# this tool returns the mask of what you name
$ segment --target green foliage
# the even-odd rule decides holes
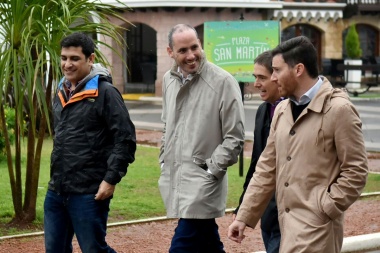
[[[360,43],[359,36],[356,30],[356,28],[354,24],[352,24],[349,28],[348,32],[345,39],[345,44],[347,56],[352,59],[357,59],[361,57],[362,55],[362,51],[360,47]]]
[[[165,216],[165,209],[158,188],[158,181],[160,174],[158,159],[159,149],[157,148],[138,145],[136,155],[136,160],[128,169],[128,173],[117,186],[111,204],[109,216],[109,222],[117,222],[130,220]],[[9,185],[9,177],[6,171],[6,167],[5,162],[0,162],[0,190],[1,194],[0,209],[0,236],[27,232],[31,231],[20,230],[14,231],[2,230],[1,227],[12,219],[13,215],[11,193]],[[37,209],[37,216],[34,225],[37,230],[41,231],[43,220],[43,204],[49,179],[50,163],[50,154],[53,146],[52,139],[45,139],[45,144],[42,153],[41,170],[38,188]],[[237,206],[243,187],[245,177],[240,177],[238,171],[238,164],[236,164],[228,169],[228,185],[227,208],[233,208]],[[366,186],[363,192],[373,192],[380,191],[380,174],[369,174]],[[248,169],[250,160],[244,158],[244,176]],[[22,162],[25,163],[25,158]]]
[[[14,143],[15,135],[15,111],[14,109],[7,106],[4,106],[5,116],[6,125],[8,134],[9,135],[10,143],[12,144]],[[6,154],[5,149],[5,142],[4,135],[0,127],[0,160],[2,160],[4,154],[5,155]]]
[[[159,149],[154,147],[147,147],[138,145],[136,153],[136,160],[128,169],[128,173],[117,186],[111,204],[109,216],[109,222],[113,222],[138,219],[155,217],[160,216],[165,216],[165,209],[158,188],[158,181],[160,174],[160,170],[158,160]],[[41,230],[43,219],[43,204],[47,189],[50,172],[50,155],[53,144],[52,139],[48,138],[45,142],[42,152],[41,170],[38,188],[38,193],[36,209],[37,213],[34,225]],[[13,218],[12,199],[9,184],[9,176],[6,172],[6,165],[4,161],[0,163],[0,191],[2,194],[0,205],[0,224],[6,224]],[[231,208],[237,205],[242,189],[245,177],[239,177],[238,172],[238,164],[228,169],[229,185],[227,203],[227,207]],[[249,159],[244,159],[244,174],[248,170],[249,164]],[[10,233],[9,231],[2,230],[0,225],[0,237]],[[23,144],[23,150],[27,146]],[[19,234],[26,231],[18,231]],[[25,154],[23,161],[25,164]]]
[[[379,192],[380,190],[380,174],[369,174],[366,185],[363,191],[366,192]]]
[[[46,192],[47,183],[49,179],[50,175],[50,156],[52,149],[53,142],[51,138],[45,139],[45,144],[42,150],[41,157],[41,172],[39,176],[39,180],[37,196],[36,211],[36,218],[33,224],[40,228],[42,227],[43,219],[43,204]],[[7,171],[7,165],[5,160],[0,161],[0,191],[2,195],[0,203],[0,224],[4,225],[10,222],[15,216],[13,206],[9,175]],[[26,153],[23,151],[27,150],[27,145],[26,141],[21,143],[22,154],[21,161],[23,167],[26,163]],[[0,229],[0,237],[6,233]],[[25,180],[25,172],[22,176],[22,180]],[[14,145],[11,150],[14,151]],[[7,224],[6,227],[10,227]],[[24,231],[18,231],[21,232],[26,232]]]
[[[91,35],[98,46],[96,50],[96,61],[109,67],[108,59],[102,54],[101,49],[105,47],[115,51],[115,48],[124,47],[126,43],[120,33],[127,29],[125,25],[130,23],[119,14],[127,9],[125,5],[116,0],[119,7],[96,0],[2,0],[0,6],[0,104],[9,103],[15,110],[15,150],[7,150],[7,163],[3,167],[8,167],[9,179],[14,208],[15,220],[27,223],[32,221],[35,217],[35,209],[40,167],[40,156],[45,134],[50,128],[49,111],[51,111],[51,98],[62,75],[60,67],[60,41],[66,36],[74,32],[84,32]],[[26,140],[27,148],[21,149],[21,144]],[[27,160],[24,164],[20,162],[21,157]],[[0,111],[2,119],[5,115]],[[9,143],[4,146],[9,149]]]
[[[111,17],[123,24],[130,23],[120,16],[116,7],[109,4],[104,4],[99,1],[77,0],[58,0],[54,1],[40,0],[7,0],[0,3],[0,50],[0,102],[8,99],[7,95],[11,95],[16,110],[30,115],[30,125],[34,131],[37,121],[33,116],[36,111],[43,113],[48,117],[48,106],[46,102],[46,86],[51,82],[58,83],[62,75],[60,68],[60,41],[67,35],[79,31],[94,35],[98,34],[100,38],[109,37],[118,45],[126,44],[119,32],[126,29],[122,26],[118,26],[110,22]],[[97,47],[97,61],[109,66],[107,59]],[[97,44],[114,50],[114,45],[95,39]],[[18,124],[23,124],[24,113],[18,113]],[[50,77],[47,84],[46,77]]]

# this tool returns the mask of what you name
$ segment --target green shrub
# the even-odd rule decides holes
[[[354,24],[352,24],[349,28],[348,32],[345,39],[345,44],[347,56],[352,59],[357,59],[361,57],[362,55],[362,51],[360,47],[360,43],[359,36],[356,30],[356,28]]]

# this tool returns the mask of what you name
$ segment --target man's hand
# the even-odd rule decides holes
[[[112,185],[103,180],[99,186],[99,187],[98,191],[95,196],[95,200],[103,200],[108,198],[113,194],[115,189],[115,185]]]
[[[238,243],[242,243],[241,242],[245,237],[244,232],[246,225],[244,222],[240,221],[235,219],[231,225],[229,227],[228,233],[228,237],[229,239]]]

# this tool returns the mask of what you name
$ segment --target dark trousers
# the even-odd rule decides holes
[[[267,253],[278,253],[279,251],[281,238],[281,234],[279,229],[272,229],[274,230],[270,231],[261,230],[262,234],[262,236],[266,250]]]
[[[83,253],[116,253],[112,248],[108,246],[105,240],[107,226],[106,228],[109,209],[110,199],[99,201],[94,199],[94,194],[63,194],[59,195],[54,192],[49,190],[46,195],[44,206],[44,225],[45,245],[46,253],[72,253],[73,249],[72,244],[72,240],[75,232],[80,248]]]
[[[170,253],[225,253],[223,244],[220,239],[218,231],[218,226],[215,221],[215,219],[185,219],[181,218],[178,222],[177,228],[175,229],[175,233],[172,239],[171,246],[169,250]]]

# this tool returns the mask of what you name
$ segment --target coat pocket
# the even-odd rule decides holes
[[[207,171],[207,169],[208,167],[205,159],[198,156],[193,156],[193,163],[197,165],[199,167],[206,171]]]

